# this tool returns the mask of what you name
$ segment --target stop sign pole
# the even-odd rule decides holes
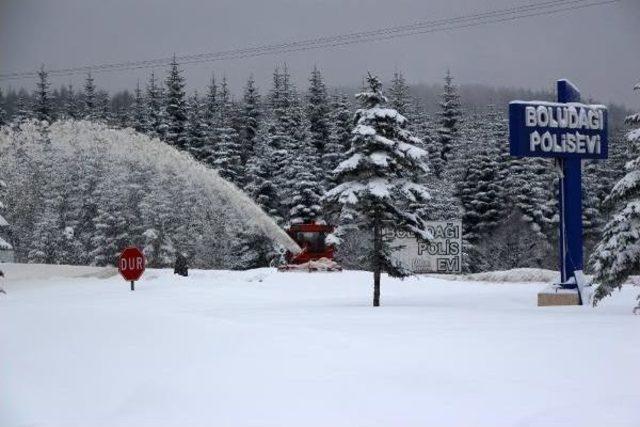
[[[123,278],[131,283],[131,291],[135,291],[135,281],[141,277],[145,269],[146,260],[143,253],[136,247],[131,246],[124,249],[121,254],[118,261],[118,268],[120,273]]]

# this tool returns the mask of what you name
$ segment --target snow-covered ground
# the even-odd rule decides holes
[[[188,279],[175,276],[168,270],[148,270],[135,291],[110,269],[4,265],[6,294],[0,294],[0,426],[109,426],[541,426],[640,426],[640,317],[631,314],[637,288],[625,288],[598,307],[536,307],[536,293],[546,285],[539,283],[453,281],[427,277],[399,281],[383,277],[382,308],[371,308],[370,274],[359,272],[327,273],[280,273],[268,268],[244,272],[193,271]]]

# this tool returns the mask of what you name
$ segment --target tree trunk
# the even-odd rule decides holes
[[[380,305],[380,288],[381,268],[381,264],[382,238],[381,233],[380,222],[376,217],[374,224],[374,263],[373,267],[374,271],[374,285],[373,306],[376,307]]]

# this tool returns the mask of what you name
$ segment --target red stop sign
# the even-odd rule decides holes
[[[145,258],[143,253],[136,247],[126,247],[121,254],[118,263],[118,269],[123,278],[128,281],[136,281],[141,277],[145,269]]]

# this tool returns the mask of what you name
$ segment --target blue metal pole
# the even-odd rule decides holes
[[[575,270],[583,270],[582,204],[581,195],[581,159],[559,158],[562,171],[559,185],[560,199],[559,215],[560,219],[559,238],[561,285],[567,288],[575,288],[576,284],[567,284],[568,280],[573,277]],[[573,84],[566,80],[558,80],[557,85],[557,92],[558,102],[580,102],[580,92]]]

